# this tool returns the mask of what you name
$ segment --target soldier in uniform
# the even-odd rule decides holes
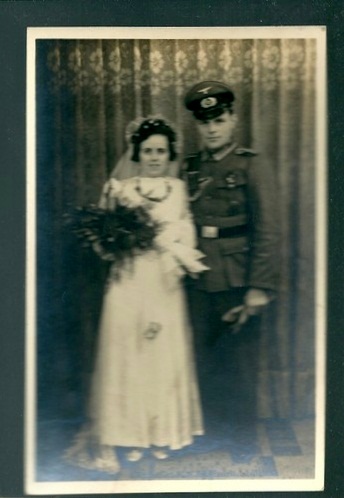
[[[269,164],[254,151],[237,145],[234,139],[237,117],[233,110],[234,94],[228,86],[220,82],[204,81],[192,87],[185,97],[185,107],[193,112],[203,144],[202,150],[186,158],[183,170],[183,178],[187,182],[191,207],[198,234],[199,248],[206,256],[204,262],[210,269],[197,280],[189,282],[188,289],[190,311],[193,324],[197,359],[204,408],[206,427],[213,428],[215,420],[231,427],[235,434],[251,438],[255,424],[259,325],[262,312],[273,297],[276,287],[278,244],[278,222],[276,214],[276,190],[274,172]]]

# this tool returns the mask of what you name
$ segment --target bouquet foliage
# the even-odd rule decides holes
[[[151,216],[148,207],[145,205],[131,206],[122,204],[118,201],[113,209],[105,209],[92,205],[82,207],[78,207],[66,215],[66,224],[81,242],[83,247],[88,247],[93,249],[102,259],[113,262],[119,267],[127,260],[132,258],[138,253],[150,250],[154,248],[154,240],[159,231],[159,224]]]

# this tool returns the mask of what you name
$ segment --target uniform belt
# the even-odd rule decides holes
[[[213,226],[197,226],[197,232],[199,237],[204,238],[224,238],[237,237],[245,235],[248,233],[248,225],[247,225],[234,226],[236,227],[221,228]]]

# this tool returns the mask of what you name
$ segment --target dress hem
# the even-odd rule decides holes
[[[152,446],[164,448],[168,448],[172,450],[178,450],[190,445],[193,444],[194,437],[202,436],[206,433],[201,430],[192,433],[192,435],[190,439],[185,440],[177,445],[165,442],[153,442],[146,444],[132,442],[131,444],[116,442],[117,443],[106,441],[101,441],[101,445],[114,447],[133,448],[133,447],[137,448],[148,449],[152,447]]]

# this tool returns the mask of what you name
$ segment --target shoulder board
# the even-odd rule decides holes
[[[235,154],[241,156],[247,157],[256,156],[257,154],[257,152],[255,150],[246,148],[239,147],[234,150],[234,152]]]

